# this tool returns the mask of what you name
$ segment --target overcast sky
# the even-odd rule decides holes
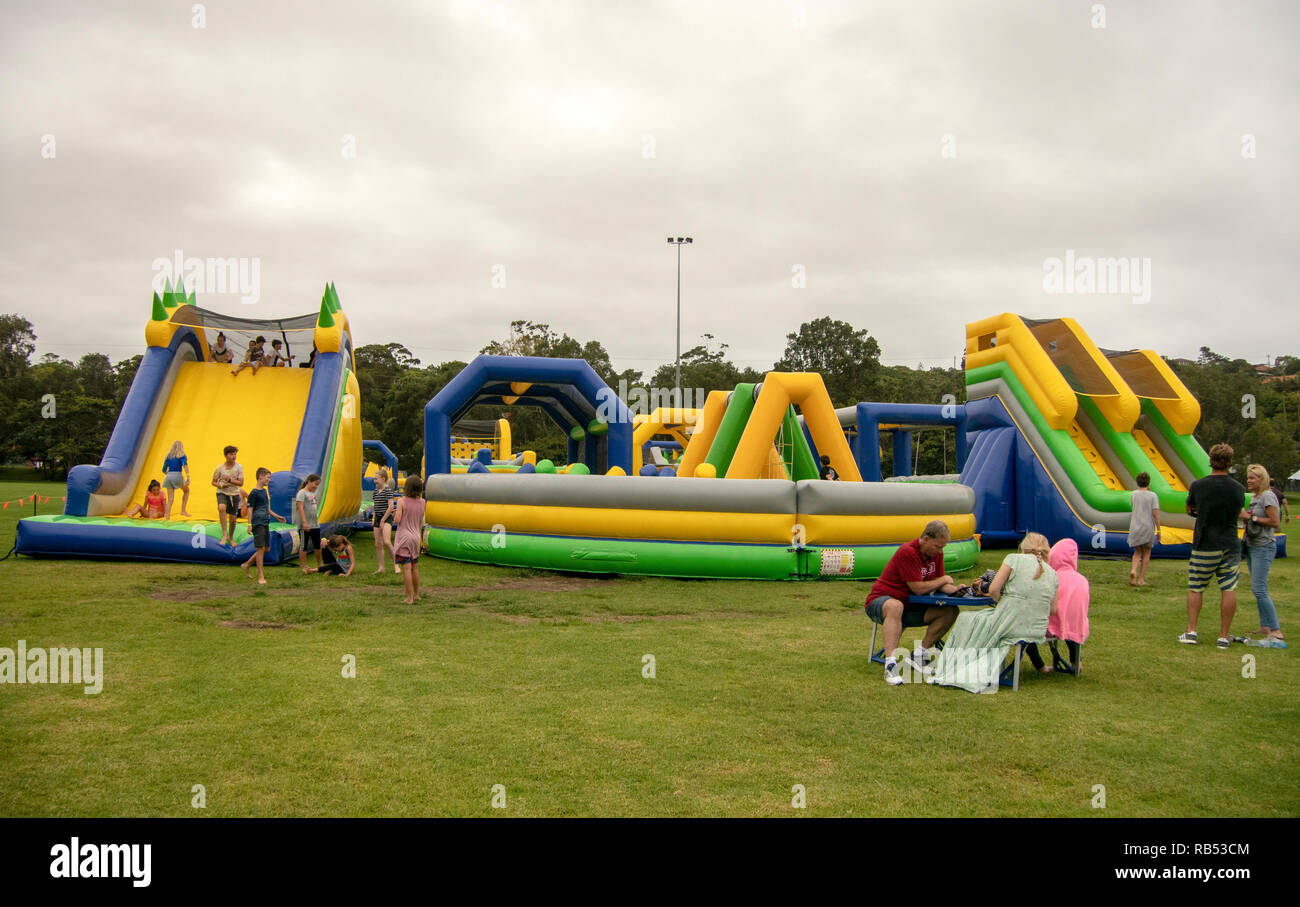
[[[999,312],[1076,317],[1100,346],[1193,357],[1201,345],[1253,360],[1300,351],[1299,6],[1293,2],[1105,2],[1102,28],[1097,3],[1054,0],[1015,2],[493,2],[245,2],[21,3],[4,0],[0,18],[0,309],[33,321],[41,353],[106,352],[114,361],[142,351],[155,258],[258,258],[261,299],[245,306],[237,294],[199,293],[199,305],[247,318],[314,311],[326,280],[335,280],[357,344],[399,340],[426,363],[469,358],[522,317],[606,346],[618,368],[650,369],[674,357],[675,253],[666,236],[692,235],[682,254],[683,348],[711,332],[741,365],[769,368],[801,321],[828,314],[873,333],[888,363],[947,365],[964,348],[964,323]],[[1044,290],[1044,261],[1075,256],[1150,259],[1150,303],[1133,304],[1133,293],[1053,294]]]

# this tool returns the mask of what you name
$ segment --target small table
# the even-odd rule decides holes
[[[991,608],[996,606],[996,602],[990,597],[968,595],[960,596],[941,594],[910,595],[904,605],[943,606],[953,606],[961,608]],[[886,663],[884,647],[876,651],[876,638],[880,625],[872,621],[872,634],[870,646],[871,661],[882,664]],[[937,648],[942,648],[942,639],[937,644]]]

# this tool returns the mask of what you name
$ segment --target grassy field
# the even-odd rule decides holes
[[[1081,568],[1093,583],[1092,630],[1080,679],[1026,673],[1020,692],[985,696],[919,685],[888,688],[868,657],[863,584],[718,582],[579,578],[421,559],[425,600],[403,606],[399,576],[375,576],[371,537],[360,534],[358,574],[343,581],[273,567],[261,592],[235,568],[11,559],[0,562],[0,645],[103,647],[106,679],[99,696],[63,685],[0,685],[0,816],[652,815],[657,816],[1294,816],[1300,813],[1298,666],[1291,650],[1214,649],[1218,599],[1207,607],[1197,648],[1175,644],[1184,623],[1183,563],[1156,562],[1148,589],[1130,589],[1122,561],[1086,560]],[[1272,585],[1286,629],[1292,625],[1300,566],[1294,558],[1275,562]],[[58,500],[63,487],[0,474],[0,501],[39,491]],[[1237,632],[1258,624],[1253,599],[1244,585]],[[18,513],[0,511],[0,539],[8,549]],[[792,807],[793,786],[804,785],[807,809]],[[505,810],[491,808],[494,785],[504,785]],[[192,807],[194,785],[204,785],[206,810]],[[356,679],[341,676],[347,655],[356,657]],[[1245,655],[1255,655],[1255,677],[1242,677]],[[1094,809],[1095,784],[1105,787],[1105,809]],[[985,552],[979,569],[1000,562],[1002,552]],[[654,656],[655,678],[642,676],[645,655]]]

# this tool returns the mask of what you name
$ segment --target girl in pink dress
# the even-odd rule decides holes
[[[1080,645],[1087,639],[1090,631],[1089,619],[1090,587],[1088,580],[1078,572],[1078,545],[1071,539],[1061,539],[1050,549],[1049,564],[1058,574],[1058,609],[1049,619],[1047,636],[1049,640],[1062,640],[1066,642],[1072,673],[1078,670]],[[1026,646],[1026,653],[1036,668],[1043,673],[1051,673],[1053,666],[1044,664],[1036,646]]]
[[[404,496],[395,501],[396,515],[396,530],[393,549],[395,560],[402,570],[405,594],[404,603],[411,604],[419,599],[419,586],[418,558],[420,553],[425,503],[422,496],[422,479],[413,475],[405,479]]]

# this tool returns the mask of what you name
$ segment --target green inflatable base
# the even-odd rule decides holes
[[[428,527],[425,534],[425,549],[433,555],[459,561],[517,567],[601,574],[647,575],[679,578],[780,580],[822,578],[822,548],[771,545],[581,538],[488,532]],[[852,573],[839,573],[824,578],[865,580],[878,578],[898,545],[838,546],[824,550],[853,552]],[[979,555],[979,545],[973,538],[952,542],[944,549],[945,569],[951,573],[971,568]]]

